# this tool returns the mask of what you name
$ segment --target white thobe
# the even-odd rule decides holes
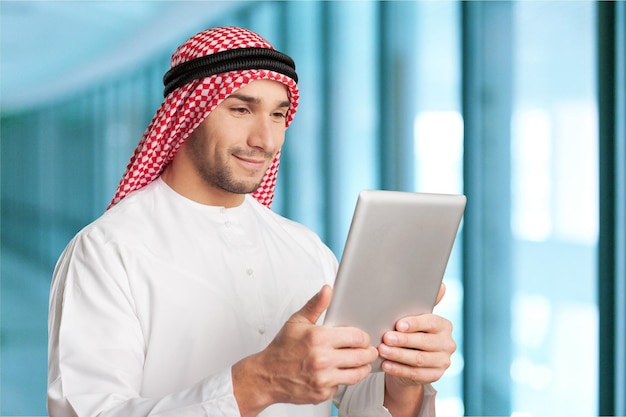
[[[51,291],[49,325],[48,409],[51,417],[140,416],[240,416],[231,380],[231,366],[241,359],[265,349],[289,317],[326,283],[333,284],[337,265],[336,258],[312,231],[272,212],[247,195],[242,206],[227,209],[199,204],[183,197],[158,180],[131,194],[78,234],[65,249],[56,266]],[[375,373],[357,385],[341,389],[335,399],[341,416],[389,416],[383,405],[384,373]],[[330,413],[331,401],[318,405],[275,404],[262,411],[261,416],[327,417]],[[434,390],[427,385],[422,416],[434,415]]]

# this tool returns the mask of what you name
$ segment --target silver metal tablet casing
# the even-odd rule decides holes
[[[466,204],[466,197],[462,195],[437,194],[374,190],[363,190],[359,195],[335,283],[333,299],[324,319],[324,326],[353,326],[361,328],[369,334],[373,346],[378,346],[385,332],[393,329],[396,321],[403,317],[432,312]],[[373,363],[373,371],[380,371],[380,361]]]

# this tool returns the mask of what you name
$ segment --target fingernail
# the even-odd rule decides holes
[[[403,331],[403,332],[408,330],[409,329],[409,325],[408,323],[404,321],[400,321],[397,326],[399,331]]]

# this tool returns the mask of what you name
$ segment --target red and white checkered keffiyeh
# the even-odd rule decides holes
[[[116,204],[129,194],[143,187],[158,178],[167,164],[172,160],[179,147],[207,116],[226,98],[238,89],[255,80],[264,79],[279,81],[287,86],[290,105],[286,120],[287,127],[293,119],[298,103],[299,93],[296,83],[292,78],[274,71],[253,69],[231,71],[192,81],[172,91],[164,100],[142,137],[132,156],[112,201],[108,208]],[[258,34],[246,29],[235,27],[218,27],[198,33],[183,44],[172,55],[170,67],[204,56],[223,51],[241,48],[261,48],[274,49],[272,45]],[[263,204],[270,207],[274,195],[280,155],[280,150],[266,172],[259,187],[252,195]]]

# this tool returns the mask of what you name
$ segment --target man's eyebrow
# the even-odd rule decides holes
[[[246,103],[255,104],[259,104],[261,103],[261,99],[257,97],[250,96],[238,93],[234,93],[229,96],[225,99],[227,100],[231,98],[236,99],[242,101]],[[290,107],[290,104],[291,105],[289,100],[285,100],[278,103],[277,107]]]
[[[260,98],[241,94],[237,93],[234,93],[227,97],[227,99],[233,98],[248,103],[257,104],[261,102]]]

